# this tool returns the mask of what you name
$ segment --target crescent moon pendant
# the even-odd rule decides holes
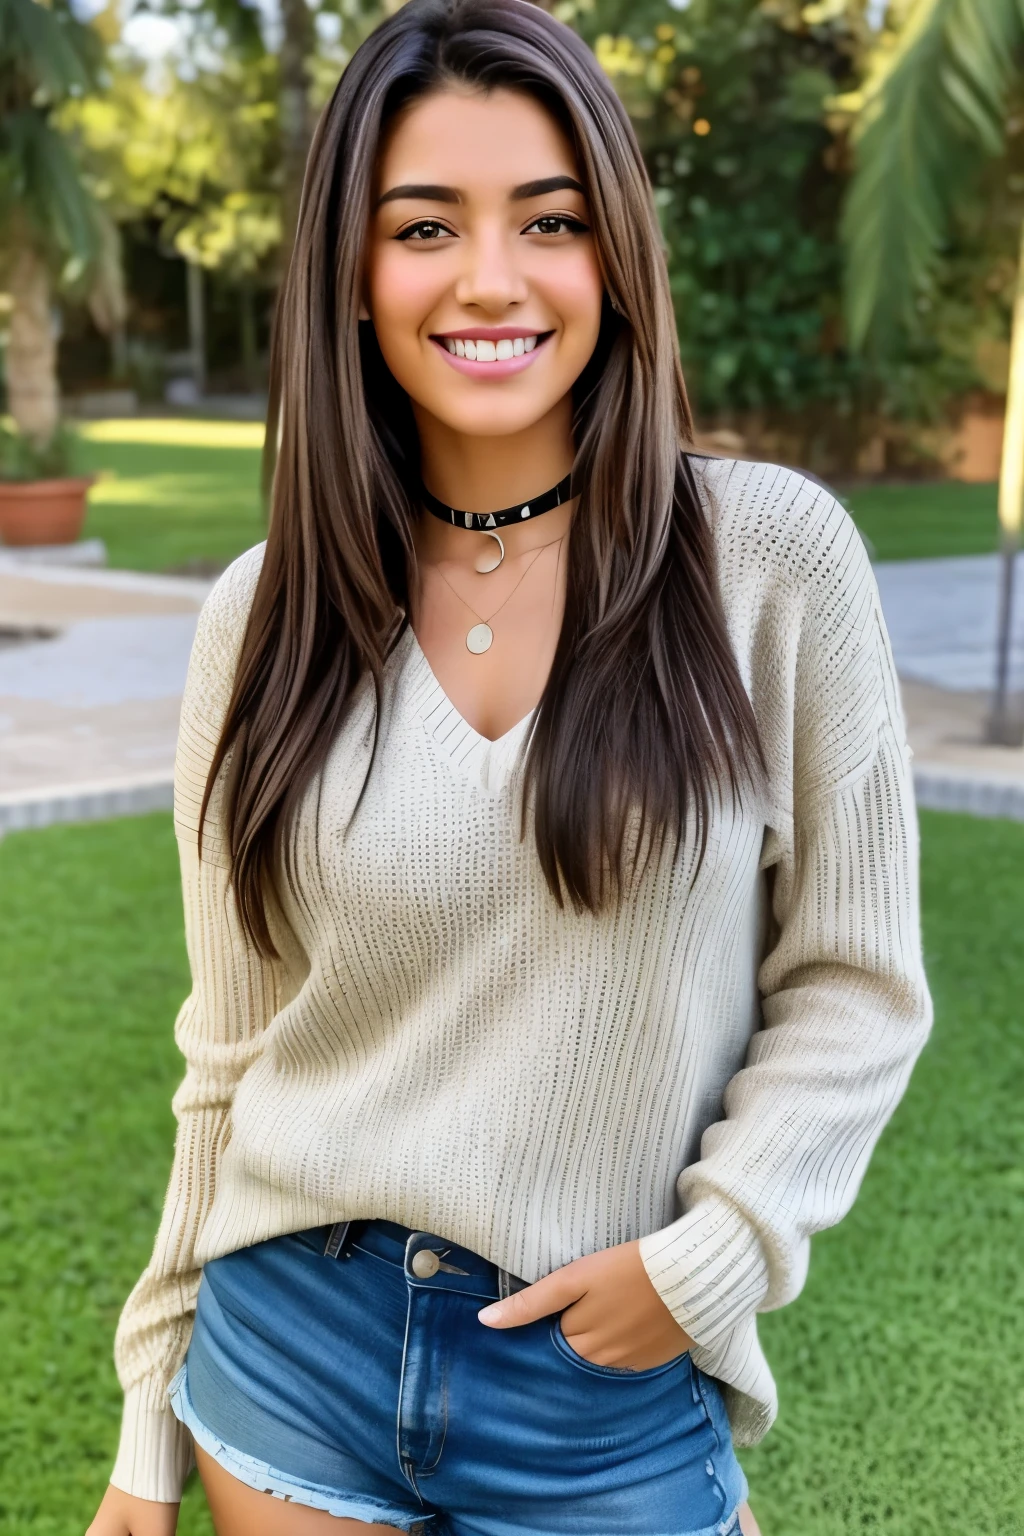
[[[501,537],[496,533],[489,530],[480,530],[486,533],[488,538],[493,539],[499,548],[496,557],[493,551],[484,550],[475,563],[475,570],[481,574],[486,574],[498,569],[505,556],[505,549]]]

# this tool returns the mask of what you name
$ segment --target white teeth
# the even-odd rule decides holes
[[[441,338],[450,354],[476,361],[486,362],[503,361],[534,351],[538,341],[537,334],[525,337],[503,338],[497,342],[487,339],[468,340],[445,338]]]

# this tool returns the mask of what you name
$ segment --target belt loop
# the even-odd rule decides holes
[[[331,1228],[324,1251],[326,1257],[337,1259],[344,1256],[342,1252],[352,1221],[336,1222]]]
[[[499,1267],[498,1270],[498,1299],[502,1300],[506,1298],[511,1294],[510,1275],[508,1271]]]

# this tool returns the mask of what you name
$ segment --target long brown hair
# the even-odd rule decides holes
[[[692,432],[661,242],[646,171],[628,117],[589,50],[573,31],[525,0],[410,0],[356,51],[320,120],[309,155],[294,249],[277,311],[272,349],[266,468],[272,486],[269,536],[223,730],[208,777],[202,815],[227,758],[225,806],[235,892],[242,921],[261,950],[272,952],[266,906],[279,830],[325,758],[360,680],[368,674],[379,694],[385,662],[404,625],[419,474],[419,446],[410,404],[384,363],[370,323],[357,321],[374,165],[385,126],[413,99],[454,82],[485,91],[501,86],[528,92],[554,113],[574,143],[607,292],[597,350],[574,389],[575,479],[582,488],[569,542],[567,598],[562,632],[526,750],[525,794],[542,869],[556,899],[595,910],[624,879],[637,828],[679,840],[689,820],[705,846],[713,799],[727,785],[733,797],[761,763],[755,721],[730,645],[715,577],[711,531],[684,447]]]

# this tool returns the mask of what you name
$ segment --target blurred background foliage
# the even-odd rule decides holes
[[[152,220],[164,247],[239,277],[256,272],[281,243],[281,226],[276,172],[279,159],[275,66],[270,56],[246,62],[229,56],[220,67],[203,69],[186,78],[166,71],[155,87],[141,63],[128,57],[112,72],[107,92],[68,103],[62,112],[63,125],[74,137],[93,189],[123,226]]]
[[[703,426],[738,431],[767,452],[826,471],[929,470],[941,464],[951,425],[972,404],[997,413],[1006,385],[1009,328],[1024,202],[1024,92],[1010,70],[1008,108],[999,145],[957,189],[925,285],[913,291],[898,323],[886,324],[883,349],[852,349],[843,312],[843,237],[858,252],[848,196],[858,135],[880,102],[878,83],[920,15],[952,0],[709,0],[552,0],[551,8],[589,42],[632,115],[651,174],[664,231],[687,380]],[[102,317],[67,296],[62,301],[61,382],[71,391],[127,382],[146,398],[160,398],[189,333],[189,266],[203,272],[205,368],[219,389],[258,388],[263,378],[274,294],[287,258],[305,156],[315,118],[356,45],[401,0],[112,0],[88,23],[96,54],[90,79],[65,92],[53,115],[87,192],[119,232],[127,300],[125,315]],[[139,47],[142,17],[169,30],[160,58]],[[58,11],[58,0],[0,0],[0,8]]]
[[[883,361],[850,350],[842,310],[842,210],[853,169],[852,132],[864,105],[863,88],[895,45],[907,9],[893,6],[880,24],[864,0],[759,0],[695,0],[677,11],[658,0],[572,0],[557,9],[579,28],[618,87],[639,132],[661,208],[687,377],[701,416],[756,413],[794,437],[793,456],[853,463],[882,420],[935,425],[952,402],[979,390],[997,395],[1005,389],[1009,326],[1024,187],[1024,160],[1011,136],[1009,153],[961,193],[921,326],[892,334]],[[904,440],[908,460],[930,448],[928,435]]]

